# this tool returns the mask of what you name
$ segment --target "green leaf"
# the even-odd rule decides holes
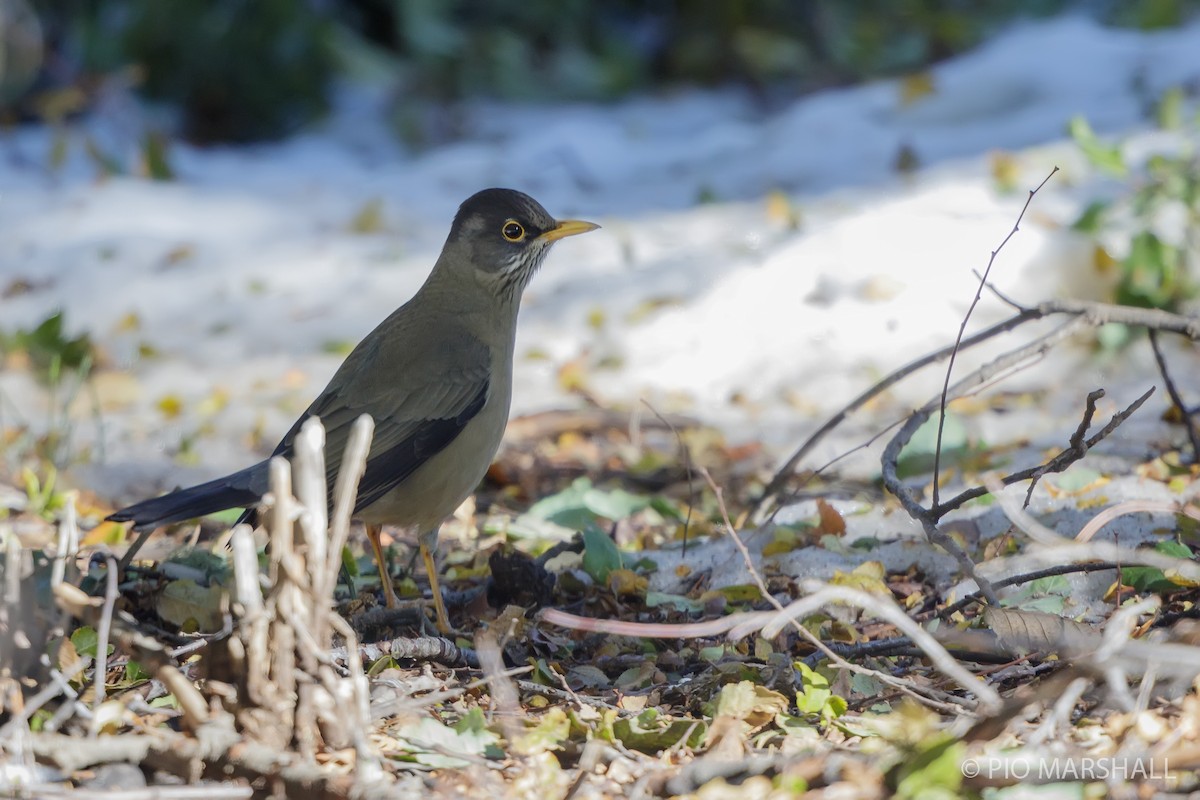
[[[593,527],[588,527],[583,531],[584,549],[582,560],[583,569],[597,584],[605,585],[612,570],[621,569],[622,563],[621,555],[614,541],[605,532]]]
[[[1173,86],[1165,91],[1159,102],[1156,115],[1159,127],[1165,130],[1180,130],[1183,126],[1183,115],[1185,94],[1181,86]]]
[[[910,477],[928,472],[932,469],[937,445],[938,415],[934,414],[921,425],[901,452],[897,465],[897,474],[903,478]],[[955,463],[963,458],[969,451],[969,440],[967,428],[961,417],[947,412],[942,433],[942,456],[941,463],[943,467]]]
[[[670,606],[678,611],[692,613],[702,611],[705,605],[701,602],[681,595],[650,591],[646,595],[645,603],[648,608],[655,608],[661,606]]]
[[[622,520],[641,510],[650,506],[651,502],[649,498],[618,489],[606,491],[593,488],[584,492],[583,499],[586,508],[594,514],[599,517],[614,521]]]
[[[564,490],[539,501],[526,512],[529,516],[577,530],[596,524],[600,520],[618,521],[653,505],[651,498],[634,494],[620,489],[606,490],[595,488],[588,477],[580,477]]]
[[[1123,323],[1108,323],[1099,327],[1096,331],[1096,340],[1101,349],[1108,352],[1114,352],[1120,350],[1132,341],[1133,335],[1129,327]]]
[[[352,580],[361,576],[358,564],[349,546],[343,546],[341,554],[342,568]]]
[[[1077,465],[1051,479],[1058,489],[1065,492],[1078,492],[1096,483],[1102,477],[1101,473],[1094,469]]]
[[[746,722],[753,727],[760,727],[775,719],[777,715],[785,712],[788,707],[788,699],[780,693],[748,681],[741,681],[736,683],[726,684],[721,690],[715,702],[714,717],[728,717]]]
[[[144,167],[148,176],[157,181],[173,181],[176,176],[170,164],[168,154],[169,140],[163,133],[156,131],[151,131],[146,134],[142,144],[142,154]]]
[[[564,742],[569,739],[571,724],[570,719],[564,710],[558,707],[553,707],[543,714],[534,727],[530,729],[523,735],[517,738],[513,745],[516,752],[523,755],[528,755],[562,748]]]
[[[584,494],[593,487],[589,478],[583,477],[577,479],[566,489],[537,501],[527,510],[527,515],[533,518],[544,520],[575,530],[581,529],[594,522],[594,515],[588,510],[584,501]]]
[[[1173,592],[1188,588],[1187,584],[1173,579],[1161,570],[1156,568],[1140,566],[1128,566],[1121,571],[1121,582],[1143,592],[1166,593]],[[1174,540],[1169,540],[1156,543],[1154,550],[1165,555],[1182,559],[1193,559],[1194,556],[1190,548]]]
[[[85,626],[76,629],[70,636],[70,640],[79,656],[84,657],[96,658],[98,650],[98,635],[95,629],[89,626]],[[106,653],[111,654],[115,648],[109,643]]]
[[[919,752],[904,760],[898,767],[896,790],[893,797],[899,800],[950,800],[961,797],[962,773],[960,765],[965,752],[965,745],[947,735],[939,735],[931,742],[922,742]]]
[[[644,688],[650,685],[653,681],[657,666],[651,661],[647,660],[636,666],[627,669],[617,677],[613,684],[616,688],[627,691]]]
[[[1105,201],[1097,200],[1091,202],[1071,226],[1074,230],[1090,234],[1095,234],[1100,230],[1106,214],[1111,204]]]
[[[128,661],[125,667],[123,679],[123,684],[128,685],[132,685],[141,683],[151,679],[151,675],[139,662],[133,661]]]
[[[167,584],[159,595],[156,605],[156,611],[161,618],[186,631],[214,632],[221,629],[223,619],[220,607],[222,591],[221,586],[213,585],[204,588],[191,579],[174,580]]]
[[[1134,236],[1129,254],[1122,262],[1122,277],[1117,289],[1117,302],[1128,305],[1171,310],[1191,291],[1187,284],[1182,251],[1177,247],[1164,241],[1149,230],[1143,230]]]
[[[644,753],[654,754],[683,742],[689,747],[698,747],[703,740],[707,727],[704,723],[689,719],[675,719],[660,715],[656,709],[650,708],[633,718],[619,719],[613,722],[612,728],[614,737],[626,746]]]
[[[470,762],[467,756],[498,758],[503,755],[498,746],[499,737],[486,728],[486,721],[478,708],[474,708],[458,723],[453,727],[446,726],[431,717],[422,717],[418,721],[400,726],[395,732],[396,738],[401,741],[407,752],[405,759],[433,768],[456,769],[466,767]]]
[[[801,676],[801,687],[796,694],[796,703],[798,712],[818,715],[827,721],[842,716],[849,706],[843,697],[833,694],[828,677],[799,660],[793,665]]]
[[[1106,145],[1098,139],[1086,119],[1081,116],[1074,116],[1069,123],[1069,133],[1090,163],[1097,169],[1119,178],[1124,178],[1129,171],[1118,146]]]

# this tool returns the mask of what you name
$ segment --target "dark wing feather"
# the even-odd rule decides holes
[[[425,461],[446,447],[486,403],[490,387],[490,349],[460,327],[448,326],[449,330],[429,339],[430,321],[398,312],[383,323],[352,352],[325,389],[287,433],[272,454],[291,459],[296,435],[307,418],[318,416],[325,428],[327,484],[332,494],[344,449],[354,422],[365,412],[375,420],[375,430],[356,504],[356,512],[383,496],[415,471]],[[268,460],[231,475],[140,503],[114,513],[109,519],[135,522],[139,528],[159,526],[257,502],[268,489]],[[254,513],[250,509],[239,521],[247,521]],[[405,376],[403,385],[396,381],[397,376]]]
[[[490,350],[476,339],[463,333],[455,341],[446,336],[435,348],[424,350],[421,354],[405,353],[408,369],[392,369],[387,340],[378,339],[352,354],[339,372],[348,374],[348,381],[340,381],[336,374],[329,384],[337,391],[325,390],[285,435],[273,454],[292,458],[295,438],[306,419],[316,415],[325,427],[327,485],[331,501],[344,449],[354,423],[364,413],[373,417],[375,428],[364,474],[360,481],[355,513],[370,505],[408,477],[427,460],[449,445],[486,403],[490,389]],[[388,381],[398,371],[417,378],[400,386]]]

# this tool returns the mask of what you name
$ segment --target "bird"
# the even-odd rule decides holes
[[[522,294],[556,241],[597,229],[598,224],[576,219],[555,220],[534,198],[513,189],[487,188],[461,203],[441,252],[426,280],[414,295],[369,333],[349,354],[322,391],[282,438],[270,457],[290,458],[302,424],[314,416],[325,426],[328,486],[333,486],[353,423],[364,413],[373,417],[375,429],[352,515],[364,524],[380,574],[385,603],[392,608],[397,602],[380,537],[384,524],[415,530],[432,590],[438,631],[446,635],[451,629],[438,581],[435,556],[439,526],[479,485],[500,445],[510,411],[516,323]],[[159,527],[234,508],[247,508],[242,520],[249,519],[268,488],[270,458],[231,474],[122,508],[107,518],[116,522],[133,522],[133,529],[147,535]]]

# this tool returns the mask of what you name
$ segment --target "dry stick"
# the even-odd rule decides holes
[[[881,672],[851,663],[841,658],[814,634],[793,618],[789,620],[796,631],[805,639],[839,667],[863,674],[871,675],[885,683],[903,691],[921,702],[931,703],[935,702],[921,694],[919,690],[907,682]],[[748,570],[764,598],[773,605],[779,614],[787,614],[786,610],[768,589],[740,535],[730,519],[721,490],[704,467],[698,469],[714,493],[723,521]],[[737,627],[746,628],[751,624],[747,622]],[[981,694],[976,693],[976,697],[984,698]],[[776,616],[767,611],[770,618]]]
[[[95,660],[93,717],[89,736],[93,738],[99,733],[96,726],[99,719],[98,712],[106,697],[106,680],[109,638],[112,628],[112,619],[118,592],[118,570],[116,558],[108,556],[106,560],[106,592],[97,631],[97,648]]]
[[[1165,383],[1169,397],[1176,408],[1178,408],[1187,431],[1192,450],[1192,459],[1193,463],[1200,461],[1200,433],[1192,422],[1191,417],[1175,384],[1170,375],[1166,361],[1159,344],[1157,331],[1150,329],[1148,333],[1150,343],[1157,365]]]
[[[683,544],[681,557],[686,557],[690,526],[695,498],[695,493],[693,485],[694,475],[693,464],[689,447],[685,443],[679,431],[674,425],[646,400],[642,398],[642,402],[671,432],[675,438],[679,449],[683,455],[688,485],[688,506],[684,526]]]
[[[1121,564],[1113,562],[1099,562],[1095,563],[1068,564],[1020,574],[992,582],[993,588],[998,590],[1012,586],[1031,582],[1048,577],[1084,572],[1117,570],[1121,568]],[[947,619],[957,612],[978,601],[981,596],[979,592],[972,592],[954,603],[937,611],[935,616],[941,619]]]
[[[214,723],[194,738],[167,731],[156,731],[154,735],[106,736],[90,741],[58,735],[36,735],[32,742],[33,752],[40,758],[56,764],[65,772],[73,772],[93,764],[123,762],[163,771],[191,781],[197,778],[197,766],[210,778],[225,780],[235,778],[262,782],[264,786],[278,787],[281,796],[314,800],[345,800],[352,797],[362,800],[382,800],[396,796],[394,787],[385,783],[362,786],[353,775],[333,774],[323,767],[302,761],[293,754],[242,739],[230,722]]]
[[[933,399],[913,413],[886,446],[881,459],[882,478],[885,487],[895,495],[907,513],[921,524],[928,538],[952,555],[966,574],[974,580],[985,598],[991,603],[998,604],[998,598],[988,582],[977,575],[974,563],[951,538],[936,527],[940,517],[933,509],[926,509],[898,475],[897,471],[900,452],[917,430],[945,400]],[[1083,323],[1077,317],[1019,348],[1004,354],[961,379],[944,394],[945,398],[952,399],[979,385],[987,382],[993,376],[1032,357],[1038,356],[1073,333]]]
[[[351,521],[357,496],[358,486],[364,473],[374,429],[374,422],[370,415],[362,414],[353,425],[340,464],[335,490],[333,512],[330,527],[330,543],[323,583],[315,588],[319,597],[333,597],[338,576],[342,567],[341,555],[349,536]]]
[[[1134,513],[1164,513],[1187,516],[1200,522],[1200,508],[1190,504],[1182,505],[1173,502],[1142,500],[1133,500],[1123,502],[1105,509],[1090,520],[1074,537],[1077,542],[1089,541],[1109,522],[1124,515]]]
[[[763,597],[775,607],[776,611],[740,612],[718,619],[695,623],[643,623],[582,617],[555,609],[543,609],[538,616],[544,622],[575,630],[652,638],[697,638],[718,635],[737,629],[754,631],[787,613],[785,607],[770,592],[753,562],[753,558],[730,519],[722,492],[706,469],[698,466],[698,471],[714,493],[723,521],[751,576]],[[926,696],[927,687],[918,687],[900,678],[847,661],[797,621],[790,620],[798,634],[839,668],[871,676],[922,703],[942,712],[960,714],[968,701],[955,697],[958,706],[952,706]]]
[[[963,340],[958,346],[948,346],[907,364],[863,392],[808,438],[773,476],[755,509],[754,519],[762,522],[767,507],[782,489],[802,459],[827,435],[839,425],[852,413],[905,377],[923,367],[944,359],[956,350],[960,352],[1028,323],[1059,315],[1079,318],[1080,323],[1095,327],[1108,323],[1119,323],[1182,335],[1192,340],[1200,340],[1200,318],[1184,316],[1161,310],[1070,299],[1046,301],[1031,307],[1025,307],[1003,298],[1018,310],[1015,315]]]
[[[60,673],[57,669],[49,669],[50,684],[26,701],[20,713],[15,715],[0,727],[0,743],[24,728],[30,719],[47,703],[60,695],[67,695],[71,702],[64,703],[64,707],[74,708],[74,699],[79,695],[70,687],[68,682],[85,669],[88,663],[85,659],[79,659],[69,670]]]
[[[521,728],[518,722],[521,716],[521,708],[518,690],[512,679],[504,674],[505,666],[500,641],[495,631],[490,627],[475,634],[475,646],[488,687],[491,703],[492,721],[497,722],[506,740],[511,744],[521,735]],[[499,711],[499,720],[494,716]]]
[[[262,590],[259,581],[259,566],[251,527],[245,523],[234,526],[230,538],[235,585],[235,594],[237,601],[242,607],[244,620],[253,620],[263,611]]]
[[[276,457],[270,461],[270,483],[273,505],[269,520],[270,549],[269,572],[271,587],[267,606],[275,610],[269,626],[271,658],[261,666],[259,684],[264,694],[256,704],[276,711],[281,725],[291,739],[296,727],[296,708],[291,699],[297,695],[297,672],[295,660],[295,629],[285,620],[293,611],[291,600],[293,581],[301,576],[287,566],[292,558],[294,506],[292,495],[291,466],[284,458]]]
[[[294,490],[303,510],[299,518],[301,530],[306,548],[306,559],[311,585],[319,585],[326,561],[328,526],[328,497],[326,492],[325,445],[325,431],[317,417],[309,417],[303,424],[294,444],[295,454],[293,465],[295,472]]]
[[[729,633],[732,638],[740,638],[760,628],[763,636],[770,639],[778,635],[784,626],[811,614],[823,606],[834,603],[846,603],[859,607],[873,616],[889,622],[905,633],[916,646],[920,648],[938,670],[978,698],[984,712],[991,716],[1002,707],[1002,700],[995,690],[960,665],[932,635],[909,617],[888,598],[848,587],[827,585],[819,581],[805,581],[805,587],[813,593],[791,603],[776,614],[764,625],[740,625]]]
[[[1154,613],[1161,607],[1162,599],[1156,595],[1122,608],[1112,615],[1104,627],[1102,644],[1091,656],[1091,660],[1103,669],[1108,687],[1113,696],[1126,712],[1132,712],[1137,704],[1129,690],[1126,672],[1116,657],[1128,645],[1140,615]]]
[[[1128,565],[1138,565],[1151,567],[1165,571],[1175,571],[1186,580],[1200,583],[1200,565],[1190,559],[1172,557],[1147,548],[1128,548],[1105,542],[1077,543],[1060,536],[1034,518],[1001,487],[998,482],[988,476],[984,480],[991,485],[990,490],[1010,522],[1035,541],[1062,541],[1066,543],[1031,551],[1030,555],[1040,559],[1061,562],[1100,560]]]
[[[200,786],[183,786],[155,785],[139,789],[93,790],[47,785],[38,785],[30,788],[35,791],[37,797],[47,798],[68,797],[72,800],[248,800],[254,796],[254,789],[249,786],[221,785],[214,783]]]
[[[999,482],[1005,486],[1025,480],[1033,481],[1027,491],[1025,502],[1028,506],[1036,481],[1046,474],[1061,472],[1085,456],[1088,450],[1109,435],[1142,406],[1155,390],[1153,386],[1123,410],[1115,414],[1105,427],[1085,441],[1081,437],[1090,423],[1095,410],[1095,401],[1103,395],[1103,390],[1096,390],[1088,395],[1084,416],[1072,437],[1067,448],[1044,464],[1004,476]],[[988,494],[986,487],[974,487],[964,491],[931,511],[939,517],[972,499]]]
[[[933,468],[932,503],[934,507],[939,505],[940,460],[950,384],[959,345],[963,338],[970,319],[982,296],[983,291],[997,256],[1013,236],[1018,232],[1020,224],[1034,197],[1058,170],[1056,165],[1037,187],[1029,191],[1027,199],[1012,228],[996,249],[992,251],[983,275],[979,279],[976,292],[961,323],[956,339],[954,349],[950,355],[943,384],[939,412]]]
[[[764,513],[768,504],[780,492],[803,458],[829,433],[837,427],[854,412],[909,375],[930,364],[943,360],[956,351],[962,351],[991,339],[1001,333],[1008,332],[1033,319],[1040,319],[1041,315],[1035,310],[1023,310],[1013,316],[963,340],[955,345],[950,345],[908,363],[874,384],[852,400],[806,439],[801,445],[776,472],[768,483],[754,511],[754,518],[760,522],[767,518]],[[784,504],[780,503],[776,505],[776,511]]]

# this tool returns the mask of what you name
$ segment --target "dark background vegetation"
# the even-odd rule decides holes
[[[276,139],[323,115],[338,75],[348,62],[365,55],[395,77],[396,103],[447,102],[481,96],[524,101],[602,100],[682,86],[752,86],[767,103],[824,87],[912,71],[970,48],[1000,27],[1027,18],[1070,12],[1087,13],[1108,24],[1146,29],[1178,25],[1200,9],[1200,0],[1073,2],[1066,0],[678,0],[650,3],[627,0],[309,0],[6,0],[2,15],[9,40],[32,10],[41,23],[46,53],[34,62],[17,47],[6,47],[5,83],[0,99],[9,120],[60,115],[81,110],[106,76],[123,75],[144,95],[179,111],[179,132],[196,143]]]

